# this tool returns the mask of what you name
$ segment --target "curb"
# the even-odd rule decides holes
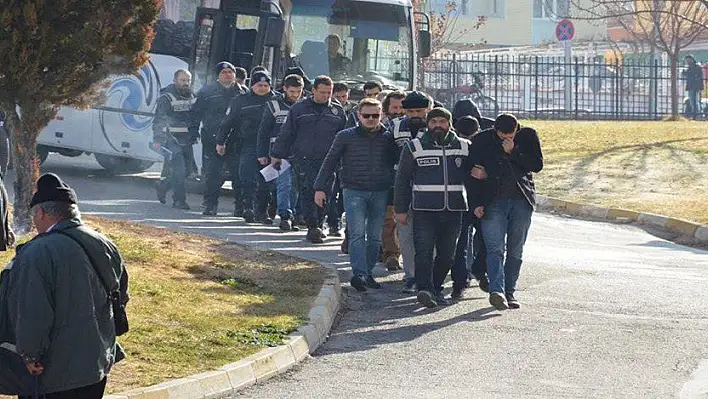
[[[126,392],[104,396],[107,399],[200,398],[209,399],[227,397],[238,391],[283,373],[310,356],[327,338],[340,307],[341,286],[338,271],[328,268],[328,274],[323,283],[322,287],[309,312],[309,322],[290,334],[284,345],[266,348],[237,362],[226,365],[217,370],[202,373],[148,387],[134,389]]]
[[[694,222],[655,214],[638,212],[619,208],[604,208],[592,205],[577,203],[556,198],[539,195],[537,197],[537,205],[539,209],[560,211],[566,214],[620,222],[630,223],[634,222],[664,229],[683,236],[688,237],[700,243],[704,244],[708,243],[708,227]]]

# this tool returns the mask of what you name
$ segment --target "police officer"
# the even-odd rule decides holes
[[[245,80],[245,70],[236,67],[230,63],[225,61],[216,64],[216,72],[218,80],[207,85],[199,91],[192,112],[194,121],[197,125],[202,123],[201,135],[202,145],[202,171],[206,179],[206,188],[204,196],[204,215],[215,216],[217,212],[218,200],[220,189],[223,183],[222,178],[223,162],[221,157],[216,152],[216,137],[218,129],[230,102],[235,96],[247,93],[248,89],[237,82],[240,76]],[[234,166],[230,172],[233,177],[232,184],[234,195],[239,203],[241,202],[240,180],[238,176],[238,168]],[[210,167],[212,162],[215,162],[215,168]]]
[[[278,165],[284,159],[291,158],[298,183],[299,197],[302,202],[302,212],[308,227],[307,240],[313,243],[322,243],[325,236],[321,229],[324,215],[324,211],[314,204],[314,182],[324,159],[337,133],[345,128],[346,120],[346,115],[341,105],[331,100],[333,81],[327,76],[322,75],[314,79],[312,96],[292,106],[286,121],[281,130],[271,150],[271,164]]]
[[[266,211],[268,191],[266,184],[258,184],[262,179],[259,172],[260,168],[257,156],[258,128],[262,118],[264,108],[267,102],[276,98],[277,94],[271,90],[271,78],[267,71],[258,70],[251,77],[251,91],[247,94],[235,97],[232,101],[227,115],[220,127],[216,142],[216,149],[218,154],[223,155],[227,154],[226,143],[233,138],[240,140],[241,146],[240,150],[239,173],[241,181],[243,204],[243,217],[248,224],[257,221],[272,224],[272,220],[267,217]]]
[[[412,208],[415,222],[413,228],[415,248],[415,276],[418,289],[418,301],[426,307],[433,307],[448,304],[442,293],[442,285],[453,263],[463,213],[468,210],[466,187],[471,181],[470,173],[472,168],[469,158],[470,141],[457,136],[451,128],[452,114],[444,108],[436,108],[427,113],[427,130],[422,137],[411,140],[403,149],[395,182],[395,205],[396,218],[399,224],[406,225],[408,221],[408,211]]]
[[[303,77],[293,74],[286,77],[282,89],[285,96],[269,100],[264,110],[258,133],[258,160],[261,165],[268,165],[270,150],[286,120],[291,107],[302,98],[304,87]],[[294,204],[292,180],[292,167],[281,172],[276,181],[277,212],[280,217],[280,229],[284,231],[297,231],[300,229],[292,223],[293,212],[292,208]]]
[[[199,136],[198,125],[193,122],[190,111],[195,101],[195,97],[190,89],[191,81],[191,73],[183,69],[179,69],[174,74],[173,83],[166,88],[158,100],[153,126],[154,140],[153,146],[156,151],[171,155],[166,157],[165,161],[169,170],[168,177],[157,184],[157,195],[160,202],[165,204],[167,191],[171,188],[173,189],[173,208],[189,210],[190,208],[186,201],[186,180],[188,172],[188,166],[193,156],[192,147],[197,141]]]
[[[412,138],[421,137],[425,130],[426,124],[425,116],[433,105],[432,99],[424,93],[418,91],[414,91],[406,95],[402,103],[405,115],[399,118],[393,119],[391,123],[391,128],[394,139],[399,152],[403,149]],[[411,211],[405,225],[397,224],[396,229],[403,261],[404,277],[404,284],[403,293],[416,293],[415,280],[415,253],[413,237],[413,215]]]

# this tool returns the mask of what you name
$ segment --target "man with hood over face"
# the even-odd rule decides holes
[[[479,123],[479,130],[482,131],[493,128],[495,120],[494,119],[482,116],[476,103],[469,99],[463,99],[456,102],[453,108],[452,115],[454,125],[461,118],[465,116],[473,116]]]

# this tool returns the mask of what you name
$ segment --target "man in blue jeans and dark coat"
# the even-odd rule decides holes
[[[420,303],[429,308],[448,304],[442,293],[442,285],[453,263],[457,241],[461,227],[462,216],[468,209],[466,185],[471,183],[470,175],[472,167],[469,161],[470,140],[458,137],[452,129],[452,114],[444,108],[434,108],[427,113],[427,130],[422,137],[411,140],[403,148],[396,177],[394,197],[395,216],[399,224],[407,225],[409,207],[413,212],[413,237],[415,249],[415,279],[418,290],[417,298]]]
[[[339,132],[335,138],[315,181],[315,203],[321,208],[325,207],[326,194],[331,185],[331,178],[341,160],[340,180],[343,190],[344,204],[347,220],[350,259],[353,274],[351,285],[359,291],[365,291],[369,288],[381,289],[381,285],[373,278],[372,270],[377,263],[390,188],[393,183],[393,167],[395,163],[395,151],[393,137],[381,123],[382,107],[378,100],[366,98],[359,103],[358,110],[359,125]]]
[[[490,302],[497,310],[516,309],[520,308],[520,303],[515,297],[516,284],[521,270],[523,249],[531,222],[531,217],[536,204],[533,174],[541,171],[543,167],[543,157],[538,136],[534,129],[520,126],[516,118],[510,114],[503,114],[496,117],[494,129],[480,133],[472,138],[472,148],[471,161],[476,168],[484,168],[486,179],[476,181],[471,198],[475,215],[481,219],[482,229],[487,255],[487,273],[489,281]]]

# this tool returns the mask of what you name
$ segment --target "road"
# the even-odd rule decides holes
[[[345,309],[330,338],[313,357],[290,372],[236,395],[251,398],[322,398],[345,397],[426,398],[561,398],[708,397],[708,252],[677,245],[651,235],[637,227],[575,220],[539,213],[534,215],[517,297],[522,301],[522,310],[501,312],[491,309],[483,293],[474,287],[459,304],[435,310],[421,309],[413,297],[400,294],[400,275],[388,276],[386,270],[377,270],[387,283],[383,290],[358,293],[346,290]],[[52,156],[43,168],[58,172],[78,192],[82,212],[210,235],[251,245],[272,248],[337,267],[347,279],[348,258],[338,253],[339,241],[329,240],[322,246],[305,246],[302,233],[279,234],[274,227],[248,226],[230,217],[203,218],[196,209],[190,212],[177,211],[156,202],[151,187],[137,178],[111,178],[96,170],[100,168],[84,158],[63,159]],[[222,212],[229,212],[230,200],[221,201]],[[202,200],[190,195],[189,202],[195,208]]]

